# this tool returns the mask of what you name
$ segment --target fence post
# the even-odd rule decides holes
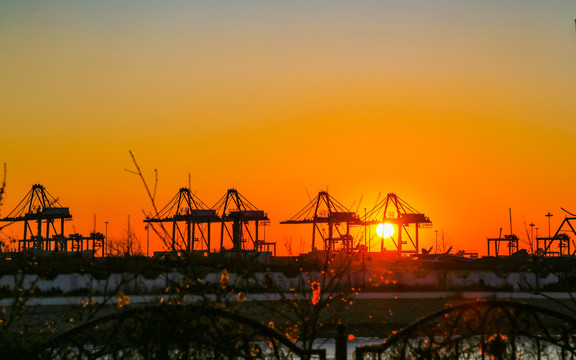
[[[347,338],[345,326],[339,323],[336,330],[337,330],[335,345],[335,360],[347,360]]]

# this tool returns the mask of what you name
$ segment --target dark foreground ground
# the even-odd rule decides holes
[[[373,337],[384,338],[389,336],[393,331],[397,331],[426,316],[450,306],[466,303],[474,301],[469,299],[437,299],[424,298],[420,299],[358,299],[338,310],[326,309],[322,311],[322,317],[325,324],[324,330],[318,335],[322,337],[332,337],[339,322],[345,325],[348,333],[358,337]],[[75,327],[85,321],[88,311],[86,307],[56,305],[52,306],[27,306],[20,323],[29,325],[34,324],[38,326],[49,326],[58,332]],[[570,300],[534,299],[516,301],[555,310],[570,315],[575,315],[576,303]],[[279,318],[273,311],[266,310],[260,305],[246,302],[240,306],[239,310],[248,316],[266,324]],[[122,310],[112,306],[105,306],[94,318]]]
[[[397,331],[426,316],[450,306],[471,302],[474,300],[466,299],[390,299],[372,300],[358,300],[347,310],[342,313],[342,323],[347,325],[349,333],[361,337],[388,337],[393,331]],[[574,312],[568,309],[576,309],[576,304],[570,300],[561,300],[529,299],[518,302],[526,303],[555,310],[569,315]]]

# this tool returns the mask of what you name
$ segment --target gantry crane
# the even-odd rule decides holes
[[[188,251],[192,251],[203,250],[210,253],[211,240],[210,231],[211,227],[211,223],[218,222],[220,219],[215,210],[211,209],[187,188],[181,188],[177,194],[173,197],[165,207],[152,217],[144,220],[147,223],[172,223],[172,229],[170,243],[170,247],[173,252],[181,250]],[[199,239],[196,235],[196,229],[200,235]],[[198,246],[195,245],[199,242]]]
[[[95,252],[101,249],[104,241],[104,235],[97,232],[93,232],[87,237],[77,234],[73,234],[68,237],[64,236],[64,223],[72,218],[68,207],[62,207],[56,199],[41,185],[35,184],[20,203],[9,213],[7,217],[0,219],[0,221],[12,223],[19,222],[24,222],[23,238],[18,241],[18,251],[35,250],[43,251],[68,252],[77,252],[87,250]]]
[[[66,220],[70,220],[72,217],[67,207],[62,207],[54,197],[50,195],[42,185],[35,184],[24,198],[8,216],[0,220],[6,222],[23,222],[24,225],[23,238],[18,241],[18,251],[31,249],[44,250],[66,250],[64,231],[64,224]]]
[[[553,236],[543,237],[536,237],[537,245],[537,254],[543,256],[551,256],[576,255],[576,244],[574,244],[574,240],[570,238],[569,233],[576,236],[576,224],[572,223],[576,221],[576,215],[562,208],[561,209],[571,216],[565,217]],[[557,251],[553,251],[552,245],[557,242]],[[575,250],[571,252],[571,242],[574,246]]]
[[[212,207],[220,217],[221,226],[220,241],[220,249],[224,251],[226,239],[232,241],[232,250],[236,251],[245,250],[252,250],[259,252],[276,252],[276,244],[273,242],[267,242],[259,239],[259,226],[264,225],[269,223],[269,219],[266,213],[260,210],[236,190],[232,188]],[[227,223],[232,222],[232,233]],[[252,242],[248,245],[248,238]]]
[[[391,238],[399,257],[401,257],[405,254],[419,254],[419,227],[429,227],[433,224],[428,217],[419,212],[405,201],[393,193],[389,193],[383,200],[376,204],[374,208],[367,212],[358,224],[366,226],[385,223],[388,223],[396,226],[397,239]],[[411,235],[409,226],[414,224],[414,230]],[[404,248],[403,245],[412,245],[411,249]],[[408,237],[410,242],[403,240],[404,236]]]
[[[316,233],[322,238],[324,250],[332,251],[337,250],[337,242],[341,243],[340,249],[348,251],[352,251],[354,247],[353,241],[353,237],[350,233],[350,225],[360,220],[357,215],[349,210],[325,191],[320,191],[318,195],[312,200],[301,210],[289,220],[283,221],[280,224],[312,224],[312,251],[316,250]],[[326,235],[320,225],[323,224],[328,224],[328,234]]]

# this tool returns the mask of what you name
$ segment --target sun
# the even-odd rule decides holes
[[[394,234],[395,230],[393,225],[389,223],[386,223],[382,224],[382,223],[377,225],[376,231],[379,237],[385,238],[389,238]]]

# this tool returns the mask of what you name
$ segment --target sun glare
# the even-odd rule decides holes
[[[393,235],[395,230],[393,225],[389,223],[386,223],[382,224],[382,223],[377,225],[376,231],[379,237],[385,238],[389,238]]]

